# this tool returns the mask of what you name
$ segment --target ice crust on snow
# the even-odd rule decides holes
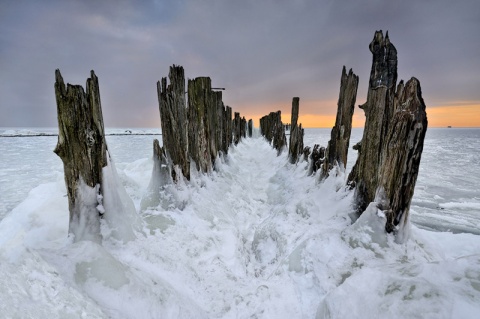
[[[245,140],[230,150],[227,158],[217,160],[216,171],[204,176],[193,171],[191,184],[181,183],[175,190],[179,205],[150,204],[144,211],[140,207],[142,196],[148,188],[153,166],[152,158],[106,166],[109,183],[101,186],[116,199],[109,203],[105,192],[101,202],[106,214],[101,228],[103,245],[90,241],[72,242],[68,237],[68,203],[63,178],[37,187],[0,222],[0,311],[5,317],[94,318],[383,318],[433,317],[438,318],[476,318],[480,310],[480,242],[477,235],[427,231],[412,225],[409,240],[402,244],[394,243],[394,237],[383,232],[384,222],[382,213],[373,203],[353,224],[350,218],[352,194],[344,189],[345,173],[333,174],[321,184],[307,174],[306,163],[289,165],[285,154],[280,156],[259,137]]]

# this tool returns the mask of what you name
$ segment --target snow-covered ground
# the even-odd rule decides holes
[[[410,239],[403,245],[394,244],[393,238],[376,231],[382,224],[374,209],[369,209],[352,225],[350,218],[352,193],[343,189],[345,175],[329,178],[320,185],[315,177],[307,176],[306,163],[288,165],[285,153],[280,156],[260,137],[247,139],[231,149],[227,158],[217,161],[216,171],[207,176],[192,174],[192,183],[181,185],[172,195],[169,208],[140,210],[140,202],[147,189],[152,172],[151,137],[110,136],[107,140],[122,183],[141,217],[134,238],[122,238],[107,222],[102,225],[103,245],[87,241],[72,243],[68,236],[68,207],[61,163],[52,152],[54,142],[45,155],[48,169],[43,180],[0,221],[0,314],[6,318],[377,318],[477,318],[480,311],[480,250],[478,210],[480,180],[477,130],[471,136],[462,136],[456,141],[434,132],[428,135],[415,197],[412,206],[412,217],[422,228],[412,225]],[[27,171],[33,172],[36,158],[42,159],[42,143],[53,143],[55,137],[35,137],[36,141],[25,141],[17,151]],[[307,130],[305,145],[326,144],[329,131]],[[14,185],[12,175],[23,173],[13,164],[0,166],[0,176],[6,185]],[[450,172],[444,163],[454,159],[454,152],[461,153],[457,170]],[[449,224],[458,232],[462,229],[471,233],[438,232],[427,229],[446,230]],[[361,138],[361,131],[356,130],[352,137],[351,146]],[[351,151],[347,172],[357,156]],[[3,147],[12,142],[0,141]]]

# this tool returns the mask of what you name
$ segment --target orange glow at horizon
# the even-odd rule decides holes
[[[428,127],[445,127],[449,126],[456,127],[480,127],[480,104],[473,103],[471,104],[458,105],[457,103],[451,103],[454,105],[436,106],[427,106]],[[308,101],[309,106],[316,104],[315,109],[321,109],[323,114],[302,113],[302,100],[300,100],[300,109],[299,122],[305,128],[326,128],[333,127],[335,123],[337,104],[330,101]],[[259,127],[259,119],[270,112],[279,110],[278,105],[263,105],[256,107],[259,110],[265,110],[263,114],[253,114],[249,116],[246,115],[247,120],[252,118],[256,127]],[[364,111],[356,107],[352,121],[352,127],[364,127],[365,119]],[[291,118],[291,113],[282,113],[282,123],[289,123]],[[289,112],[291,107],[288,107]]]
[[[444,106],[432,107],[427,107],[428,127],[445,127],[449,126],[456,127],[480,127],[480,104],[471,104],[467,105]]]

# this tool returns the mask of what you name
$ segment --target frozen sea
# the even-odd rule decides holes
[[[140,210],[140,202],[147,189],[152,174],[153,162],[151,158],[153,138],[161,138],[159,129],[107,129],[107,143],[121,182],[140,217],[134,239],[121,240],[107,227],[102,227],[103,245],[87,242],[72,243],[68,236],[68,207],[61,160],[53,153],[57,140],[55,129],[0,129],[0,313],[6,318],[359,318],[477,318],[480,311],[480,136],[480,129],[453,128],[449,129],[429,128],[411,208],[411,236],[405,244],[395,244],[390,236],[379,236],[373,230],[381,223],[371,214],[365,214],[352,225],[350,218],[352,194],[344,189],[346,173],[319,184],[315,177],[307,176],[304,163],[289,165],[285,153],[280,156],[260,137],[245,140],[230,150],[227,157],[218,161],[216,171],[207,176],[193,175],[192,182],[177,189],[176,200],[183,204]],[[330,135],[330,129],[305,129],[305,145],[326,145]],[[361,140],[362,129],[353,129],[350,146]],[[356,152],[350,149],[347,174],[355,162]]]

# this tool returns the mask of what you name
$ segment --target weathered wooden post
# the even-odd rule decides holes
[[[308,172],[308,175],[311,175],[315,173],[320,168],[323,163],[325,159],[325,147],[322,147],[318,144],[314,144],[314,146],[310,156],[310,164]]]
[[[351,136],[352,122],[359,79],[350,68],[348,76],[344,65],[342,72],[336,119],[335,125],[332,129],[331,134],[331,138],[327,146],[325,160],[322,165],[321,178],[326,178],[333,167],[338,166],[344,171],[346,167],[350,136]]]
[[[260,119],[260,130],[262,134],[271,145],[277,150],[277,154],[280,155],[283,150],[286,146],[285,128],[281,120],[281,110],[276,112],[272,112],[268,115],[265,116]]]
[[[185,96],[185,83],[184,70],[182,66],[176,66],[174,65],[170,67],[169,77],[170,83],[167,87],[167,79],[163,77],[161,81],[157,82],[157,91],[158,97],[162,131],[162,138],[164,147],[168,157],[170,157],[173,165],[178,165],[183,175],[188,179],[190,178],[190,163],[188,154],[187,133],[187,129],[186,124],[187,120]],[[175,170],[171,169],[173,181],[177,181],[180,177],[176,175]]]
[[[277,155],[280,155],[285,147],[287,146],[287,144],[285,132],[285,128],[281,120],[281,111],[277,111],[274,115],[274,128],[273,145],[274,147],[277,151]]]
[[[246,117],[242,117],[240,121],[240,136],[244,138],[246,138],[247,132],[247,122],[245,118]]]
[[[212,166],[211,158],[209,150],[209,144],[207,138],[207,129],[204,119],[206,113],[206,109],[211,100],[211,80],[207,77],[200,77],[188,81],[188,102],[189,106],[188,111],[188,151],[191,158],[196,164],[197,170],[204,173],[209,171]]]
[[[65,85],[59,69],[55,72],[55,91],[57,107],[59,131],[58,142],[54,151],[62,160],[64,167],[65,181],[67,189],[70,216],[69,223],[69,233],[74,234],[74,241],[87,240],[101,242],[100,225],[100,218],[103,213],[102,202],[102,170],[107,164],[107,146],[104,135],[104,128],[98,79],[92,69],[91,76],[86,82],[86,93],[81,85]]]
[[[397,50],[390,41],[388,35],[384,38],[382,31],[376,31],[369,48],[373,56],[372,66],[366,103],[360,106],[365,112],[366,118],[361,146],[357,161],[348,178],[349,184],[355,187],[355,194],[357,209],[360,212],[364,211],[368,204],[374,200],[378,183],[378,174],[382,149],[383,151],[384,140],[387,135],[390,122],[394,109],[395,88],[397,79]]]
[[[227,154],[229,146],[233,144],[233,128],[232,115],[232,111],[231,107],[227,106],[225,107],[224,120],[224,124],[225,122],[224,129],[225,132],[224,137],[224,146]]]
[[[358,148],[359,155],[357,161],[349,176],[349,184],[355,188],[355,199],[358,212],[362,212],[370,202],[377,202],[378,208],[383,210],[387,219],[385,227],[386,232],[395,232],[397,241],[403,241],[405,236],[404,227],[408,221],[408,213],[418,172],[427,126],[427,119],[419,81],[413,77],[404,87],[402,80],[396,89],[397,69],[397,51],[388,38],[388,32],[384,39],[382,31],[377,31],[370,45],[370,49],[373,55],[373,61],[367,98],[367,102],[361,107],[365,110],[366,120],[362,141],[354,147]]]
[[[298,118],[299,114],[299,97],[294,97],[292,101],[291,124],[290,128],[289,151],[289,161],[293,164],[297,163],[299,156],[303,151],[303,131],[302,127],[297,125]]]
[[[241,122],[240,113],[236,112],[234,112],[233,129],[233,139],[234,145],[237,145],[238,144],[240,140],[242,135],[241,126]]]
[[[253,121],[254,120],[250,119],[248,121],[248,137],[250,137],[250,139],[253,135]]]
[[[408,220],[410,205],[413,195],[419,168],[427,126],[426,107],[422,97],[420,83],[416,78],[411,78],[404,87],[402,80],[398,86],[395,110],[385,142],[382,154],[379,176],[379,184],[376,201],[381,204],[387,218],[385,228],[387,232],[393,232],[399,224],[404,225]],[[399,238],[400,243],[404,238]]]

